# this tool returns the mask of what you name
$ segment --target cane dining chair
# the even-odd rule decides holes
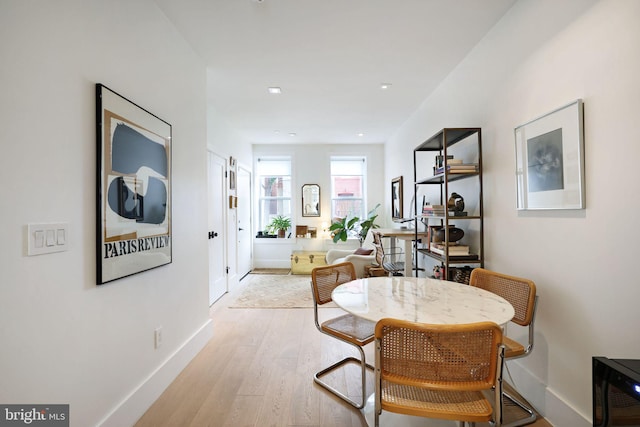
[[[335,264],[313,268],[311,282],[314,305],[314,317],[316,326],[319,331],[334,338],[353,346],[359,351],[360,359],[352,356],[343,358],[330,366],[314,374],[314,382],[358,409],[364,408],[367,398],[366,387],[366,369],[374,370],[373,366],[366,363],[365,353],[363,347],[374,340],[373,334],[376,323],[350,314],[346,314],[320,322],[319,306],[332,301],[332,291],[339,285],[356,279],[355,266],[349,262]],[[346,392],[342,392],[321,378],[348,363],[355,363],[360,367],[361,375],[361,400],[357,401],[349,397]]]
[[[522,343],[504,335],[503,340],[505,347],[505,360],[513,359],[527,356],[532,351],[534,343],[534,322],[538,299],[535,283],[528,279],[512,276],[481,268],[474,268],[471,273],[469,285],[484,289],[500,296],[506,300],[513,306],[515,313],[512,322],[527,329],[527,343]],[[527,413],[528,417],[503,425],[507,427],[520,426],[533,423],[537,417],[534,408],[514,395],[505,392],[503,396]]]
[[[504,347],[502,343],[502,328],[493,322],[450,325],[436,325],[386,318],[377,322],[375,330],[376,353],[375,408],[374,414],[376,427],[380,425],[382,410],[397,413],[423,417],[458,421],[461,427],[466,423],[472,427],[477,422],[491,422],[500,427],[502,418],[500,401],[502,390],[501,376]],[[492,395],[493,403],[486,397]]]

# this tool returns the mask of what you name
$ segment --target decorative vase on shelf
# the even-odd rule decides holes
[[[449,225],[449,237],[448,242],[456,242],[460,240],[464,237],[464,230],[458,228],[453,225]],[[445,241],[445,231],[444,227],[437,231],[437,236],[441,241]]]

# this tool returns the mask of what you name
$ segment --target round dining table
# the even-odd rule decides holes
[[[459,283],[428,278],[392,276],[359,279],[345,283],[335,288],[332,294],[333,301],[344,310],[356,316],[376,322],[385,317],[401,319],[415,322],[435,324],[458,324],[491,321],[503,326],[514,317],[514,307],[500,296],[479,288]]]
[[[438,324],[458,324],[491,321],[503,326],[513,318],[514,312],[513,306],[503,298],[485,290],[460,283],[427,278],[391,276],[358,279],[343,284],[335,288],[331,295],[334,303],[344,310],[355,315],[375,322],[388,317],[423,323]],[[380,420],[385,427],[451,427],[459,425],[454,421],[422,418],[383,411]],[[362,411],[369,426],[373,426],[374,410],[374,395],[371,395]]]

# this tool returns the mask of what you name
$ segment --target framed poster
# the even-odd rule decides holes
[[[391,201],[392,215],[392,219],[403,219],[403,176],[392,179],[391,188],[391,194],[392,198]]]
[[[96,84],[97,148],[97,283],[102,284],[170,263],[172,259],[171,218],[171,125],[101,84]]]
[[[584,165],[583,104],[580,99],[515,128],[517,193],[517,210],[568,209],[584,209]]]

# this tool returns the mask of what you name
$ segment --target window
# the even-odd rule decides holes
[[[292,214],[292,210],[291,199],[292,195],[291,188],[291,157],[262,157],[257,159],[256,169],[258,197],[258,230],[264,230],[274,217],[281,215],[291,218]]]
[[[366,215],[364,198],[366,179],[366,160],[364,157],[344,156],[336,156],[331,158],[331,210],[332,218],[351,216],[357,216],[362,218]]]

